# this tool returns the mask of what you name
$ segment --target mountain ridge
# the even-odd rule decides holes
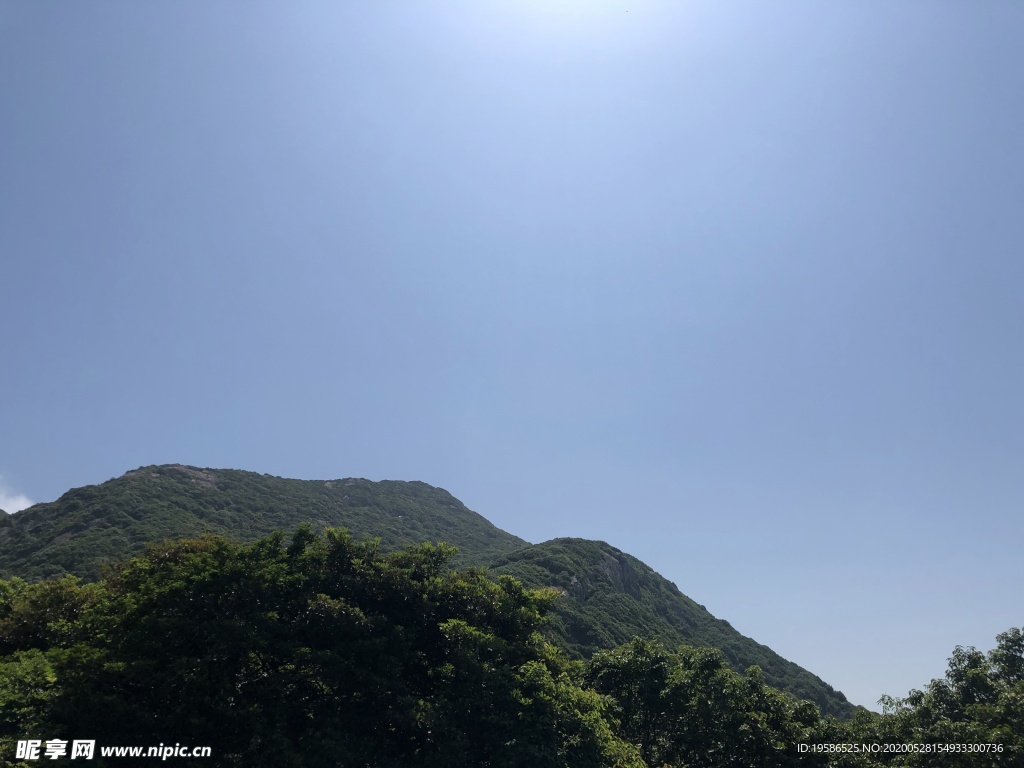
[[[71,489],[54,502],[41,503],[0,519],[0,578],[19,576],[32,580],[72,575],[95,580],[105,563],[124,560],[143,551],[148,542],[217,534],[248,542],[276,530],[291,530],[306,522],[316,527],[345,527],[357,538],[377,538],[385,551],[424,541],[445,541],[460,548],[454,565],[486,567],[493,575],[511,574],[529,587],[553,587],[561,592],[545,632],[572,657],[586,658],[598,650],[612,648],[638,635],[672,644],[720,647],[734,669],[760,665],[768,683],[814,702],[826,713],[848,718],[855,708],[839,693],[816,676],[735,630],[727,621],[717,618],[645,563],[607,543],[577,538],[560,538],[534,545],[493,525],[447,491],[420,481],[372,481],[357,477],[328,480],[296,480],[240,470],[223,470],[173,464],[138,467],[103,483]]]
[[[239,470],[212,469],[173,464],[140,467],[100,484],[71,489],[55,501],[35,505],[0,519],[0,577],[17,574],[30,579],[56,577],[68,574],[90,579],[96,578],[103,563],[126,558],[143,550],[145,542],[221,533],[248,542],[277,529],[287,530],[304,521],[322,527],[347,527],[356,538],[380,538],[384,549],[397,549],[405,545],[459,538],[458,566],[479,562],[504,550],[520,547],[528,542],[498,528],[443,489],[418,481],[370,481],[359,477],[328,480],[298,480]]]
[[[550,639],[576,658],[589,658],[594,652],[626,643],[636,635],[659,640],[669,647],[683,645],[716,647],[721,650],[732,667],[740,672],[753,665],[760,667],[768,684],[816,702],[825,714],[847,717],[855,710],[845,696],[817,676],[735,629],[728,621],[716,617],[647,564],[606,542],[564,537],[528,546],[500,556],[491,564],[491,573],[512,575],[528,586],[553,588],[562,593],[547,628]]]

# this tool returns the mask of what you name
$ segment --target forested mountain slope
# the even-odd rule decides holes
[[[0,516],[0,578],[18,576],[32,581],[71,574],[93,581],[104,563],[122,561],[143,551],[147,543],[214,533],[246,543],[278,530],[288,532],[307,522],[314,529],[346,527],[356,540],[379,537],[384,552],[423,542],[446,542],[460,549],[453,566],[489,566],[492,575],[511,574],[530,587],[555,587],[563,593],[546,632],[572,656],[588,657],[596,650],[613,648],[637,636],[661,640],[671,647],[681,643],[719,648],[733,667],[740,670],[755,664],[761,667],[768,683],[819,705],[825,713],[848,717],[854,709],[843,696],[807,671],[739,633],[724,621],[717,619],[645,564],[605,543],[578,539],[558,539],[535,546],[498,528],[445,491],[420,482],[372,481],[355,478],[325,481],[287,479],[238,470],[202,469],[183,465],[146,466],[104,483],[70,490],[55,502],[39,504],[12,515]]]
[[[121,560],[143,551],[145,543],[217,533],[248,542],[276,530],[291,531],[304,522],[316,527],[346,527],[357,539],[379,537],[385,551],[425,541],[444,541],[459,547],[456,565],[484,562],[502,552],[523,546],[528,542],[499,529],[446,491],[420,482],[385,481],[377,482],[356,478],[322,481],[288,479],[238,470],[201,469],[182,465],[146,466],[104,483],[70,490],[53,503],[38,504],[16,514],[0,516],[0,578],[16,575],[31,580],[71,574],[93,580],[104,562]]]
[[[760,667],[768,684],[817,703],[824,713],[848,718],[855,709],[845,696],[808,671],[740,633],[726,621],[717,618],[644,563],[604,542],[572,538],[560,538],[498,556],[491,569],[492,574],[509,574],[531,587],[553,587],[562,593],[546,630],[553,641],[572,655],[588,658],[597,650],[615,648],[636,636],[663,641],[669,648],[682,644],[719,648],[738,672],[754,664]]]

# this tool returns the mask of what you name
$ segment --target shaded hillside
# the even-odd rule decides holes
[[[531,587],[553,587],[563,592],[547,630],[553,641],[575,656],[587,658],[597,650],[614,648],[638,636],[660,639],[671,647],[682,644],[719,648],[733,667],[741,671],[754,664],[761,668],[768,684],[817,703],[824,713],[848,718],[856,708],[818,677],[735,630],[728,622],[716,618],[643,562],[603,542],[563,537],[499,556],[492,564],[491,574],[509,574]]]
[[[307,521],[317,528],[326,526],[347,527],[357,539],[379,537],[385,551],[425,541],[445,541],[459,547],[458,565],[484,562],[503,552],[523,546],[527,542],[497,528],[444,490],[419,482],[386,481],[376,482],[355,478],[327,481],[294,480],[237,470],[216,470],[174,465],[143,467],[104,483],[71,490],[55,502],[36,505],[16,514],[0,517],[0,579],[14,575],[32,580],[69,574],[95,579],[102,563],[124,559],[142,551],[146,543],[218,532],[246,542],[276,530],[288,531]]]

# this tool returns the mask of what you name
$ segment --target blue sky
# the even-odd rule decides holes
[[[111,3],[0,3],[0,506],[10,511],[146,464],[176,462],[309,478],[418,479],[446,488],[499,526],[534,542],[564,535],[603,539],[643,559],[720,617],[869,706],[941,675],[956,644],[993,647],[995,633],[1024,624],[1024,349],[1024,99],[1024,4],[1004,2],[615,2]]]

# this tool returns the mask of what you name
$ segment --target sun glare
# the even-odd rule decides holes
[[[563,44],[582,44],[588,46],[600,43],[601,39],[618,33],[633,20],[636,0],[526,0],[489,6],[492,10],[498,7],[512,29],[518,29],[522,33]]]

